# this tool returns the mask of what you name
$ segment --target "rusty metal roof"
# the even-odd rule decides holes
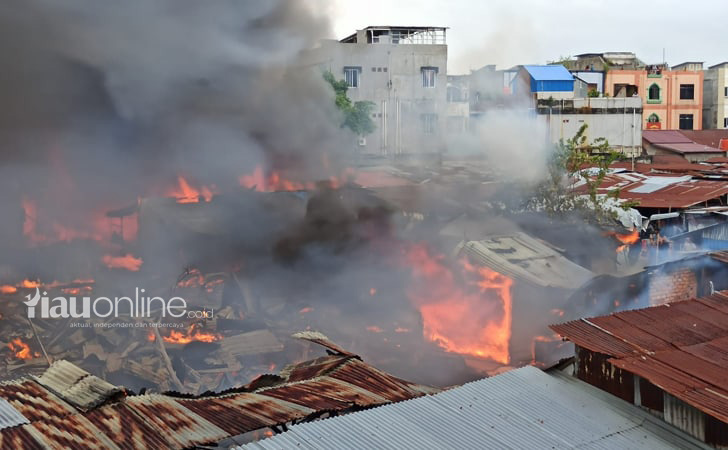
[[[639,201],[639,207],[656,208],[685,208],[719,198],[728,194],[728,182],[724,180],[697,180],[687,176],[662,175],[658,176],[632,172],[630,173],[623,172],[607,174],[596,192],[600,194],[606,194],[619,188],[619,199]],[[586,193],[587,187],[583,184],[577,186],[576,191]]]
[[[0,429],[0,448],[139,448],[180,448],[211,444],[240,434],[311,417],[326,411],[342,411],[380,405],[421,396],[440,391],[434,388],[404,381],[366,364],[356,355],[344,352],[288,366],[280,375],[269,375],[248,385],[219,394],[196,396],[186,396],[182,394],[154,394],[124,397],[122,389],[112,385],[65,361],[58,361],[40,377],[0,384],[0,396],[14,416],[4,422],[5,429]],[[340,348],[320,334],[308,334],[303,337],[332,349]]]
[[[706,297],[630,311],[619,312],[612,315],[574,321],[551,326],[554,331],[581,347],[611,356],[609,362],[615,366],[641,376],[667,392],[717,419],[728,422],[728,300],[728,291],[722,291]]]
[[[41,376],[36,378],[37,382],[56,394],[64,400],[81,409],[89,409],[100,404],[121,393],[122,389],[107,382],[95,376],[75,365],[65,360],[57,360]]]
[[[212,443],[230,437],[229,433],[191,410],[181,405],[177,400],[165,395],[154,394],[130,397],[125,403],[131,410],[141,417],[145,418],[146,422],[173,443],[175,447],[184,448],[194,445]]]

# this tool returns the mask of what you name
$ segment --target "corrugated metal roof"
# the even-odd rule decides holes
[[[592,272],[572,262],[560,254],[552,247],[543,242],[524,233],[519,232],[511,235],[497,236],[483,240],[466,242],[463,246],[463,250],[475,263],[485,266],[511,278],[519,279],[539,286],[550,287],[576,288],[595,276]]]
[[[36,378],[37,382],[55,393],[64,400],[81,409],[87,410],[96,406],[121,393],[122,389],[111,384],[95,376],[75,365],[65,360],[57,360],[41,376]]]
[[[670,175],[660,176],[649,176],[638,173],[613,173],[605,176],[596,193],[605,194],[619,188],[619,199],[639,201],[639,207],[660,208],[685,208],[719,198],[728,194],[728,182],[723,180],[697,180],[693,179],[685,181],[683,177],[678,177]],[[642,186],[650,182],[654,185],[661,184],[667,185],[658,189],[647,189],[651,192],[640,192]],[[587,188],[583,183],[576,187],[577,192],[586,192]],[[656,178],[665,178],[665,182],[658,182]],[[681,181],[675,182],[676,178]]]
[[[573,81],[574,79],[573,75],[562,65],[523,65],[524,68],[535,81]]]
[[[611,448],[653,449],[658,448],[705,448],[703,445],[647,413],[578,380],[559,375],[550,375],[529,366],[493,377],[466,384],[441,393],[316,422],[294,425],[288,431],[267,439],[248,444],[238,449],[341,448],[356,449],[387,448],[391,449],[408,448]]]
[[[0,399],[0,429],[17,426],[17,425],[29,423],[28,419],[15,409],[9,402],[4,399]]]
[[[728,290],[703,298],[666,304],[638,310],[626,311],[606,316],[569,322],[565,324],[550,326],[555,332],[584,348],[611,356],[610,363],[642,377],[696,408],[728,424]]]
[[[31,422],[41,420],[46,420],[55,417],[73,414],[76,410],[65,402],[32,380],[24,379],[0,384],[0,398],[4,399],[10,403],[14,408]]]
[[[0,384],[0,448],[179,448],[210,444],[247,432],[279,425],[327,411],[349,410],[352,406],[369,407],[429,394],[440,390],[405,381],[378,370],[361,361],[359,357],[343,350],[344,354],[336,354],[289,366],[281,375],[268,375],[248,385],[219,394],[194,397],[181,394],[155,394],[126,397],[108,395],[122,390],[65,361],[56,362],[41,377]],[[332,349],[340,348],[319,333],[309,333],[306,338]],[[90,409],[75,408],[68,403],[88,405]],[[108,404],[101,407],[101,400]]]
[[[693,143],[693,141],[679,131],[675,130],[642,130],[642,139],[652,144],[684,143]]]
[[[146,420],[135,413],[123,403],[120,403],[97,409],[88,413],[86,417],[99,431],[105,435],[119,447],[125,449],[160,449],[173,448],[170,442],[165,439],[167,432],[163,433],[149,425]]]
[[[722,150],[718,148],[711,147],[691,142],[689,143],[678,143],[658,144],[654,144],[659,148],[677,153],[683,154],[690,153],[710,153],[725,154],[725,150]]]
[[[125,403],[133,412],[146,419],[147,424],[157,429],[159,433],[163,433],[166,439],[173,443],[176,447],[183,448],[190,446],[217,442],[230,436],[226,431],[183,406],[174,399],[167,396],[156,394],[129,397]]]

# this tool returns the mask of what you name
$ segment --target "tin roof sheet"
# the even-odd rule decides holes
[[[17,426],[17,425],[29,423],[28,419],[26,418],[18,411],[6,400],[0,398],[0,429]]]
[[[728,424],[728,334],[728,290],[703,298],[666,304],[638,310],[620,312],[611,315],[569,322],[550,327],[557,333],[584,348],[611,356],[610,363],[644,378],[676,397]]]
[[[357,356],[342,350],[345,354],[336,354],[289,366],[279,375],[270,375],[264,380],[219,394],[192,396],[181,394],[155,394],[125,397],[108,395],[120,389],[65,361],[55,363],[41,377],[0,384],[0,443],[12,448],[180,448],[210,444],[247,432],[286,423],[322,412],[348,410],[353,406],[364,407],[375,406],[428,394],[440,390],[405,381],[369,366]],[[340,348],[319,333],[309,334],[304,337],[332,349]],[[89,409],[75,408],[70,403],[88,405]],[[100,407],[100,398],[108,403]]]
[[[708,153],[725,154],[725,150],[691,142],[689,143],[680,143],[658,144],[654,144],[659,148],[663,149],[677,153],[683,154],[690,153]]]
[[[129,407],[122,403],[118,403],[94,410],[88,413],[86,417],[99,431],[105,435],[119,447],[125,449],[163,449],[174,448],[164,437],[166,433],[162,434],[156,429],[150,426],[145,419],[132,411]]]
[[[642,135],[642,139],[652,144],[684,143],[693,143],[693,141],[679,131],[675,130],[643,130]]]
[[[649,176],[641,173],[613,173],[605,176],[597,192],[599,194],[606,194],[619,188],[619,199],[632,200],[639,202],[639,207],[658,208],[685,208],[712,200],[728,194],[728,181],[722,180],[688,179],[672,175]],[[586,186],[582,184],[576,187],[576,192],[586,192]]]
[[[477,381],[436,394],[325,420],[291,426],[287,432],[240,447],[240,449],[337,448],[361,449],[380,448],[617,448],[703,448],[701,444],[649,414],[578,380],[547,374],[533,367],[529,366]]]
[[[72,414],[76,411],[65,402],[32,380],[26,379],[0,384],[0,398],[4,399],[8,402],[21,414],[31,422],[61,416]]]
[[[528,282],[537,286],[569,288],[573,289],[579,287],[594,276],[592,272],[572,262],[564,257],[548,244],[524,233],[519,232],[511,235],[496,236],[483,240],[466,242],[463,246],[463,251],[472,258],[473,262],[490,268],[506,276]]]
[[[95,376],[75,365],[65,360],[56,360],[40,377],[36,377],[36,381],[56,394],[64,400],[82,409],[89,409],[102,403],[114,396],[122,392],[122,389],[107,382]]]

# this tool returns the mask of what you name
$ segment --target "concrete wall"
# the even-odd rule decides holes
[[[642,140],[642,124],[641,100],[637,98],[579,98],[569,102],[567,106],[562,111],[560,102],[556,102],[552,108],[544,108],[540,103],[538,112],[540,119],[545,121],[548,127],[551,141],[555,143],[561,139],[565,140],[574,136],[582,125],[587,124],[586,136],[590,142],[597,138],[602,137],[607,139],[611,148],[622,152],[629,156],[641,154]]]
[[[615,96],[615,84],[622,84],[636,85],[638,89],[638,95],[643,101],[643,128],[647,129],[649,117],[654,113],[660,118],[660,129],[679,129],[679,115],[684,114],[693,114],[693,129],[702,129],[703,97],[703,71],[662,71],[661,75],[657,77],[649,76],[645,70],[611,70],[607,72],[606,79],[605,93],[611,96]],[[680,84],[694,84],[694,100],[680,100]],[[648,90],[655,83],[660,89],[660,100],[648,100]]]
[[[360,85],[356,88],[349,88],[348,95],[354,101],[372,101],[375,105],[373,112],[377,130],[366,138],[366,144],[359,147],[361,152],[388,155],[410,153],[435,153],[443,150],[447,115],[447,45],[434,44],[343,43],[336,41],[324,41],[321,47],[312,53],[313,63],[325,70],[330,70],[337,79],[344,79],[344,66],[361,67]],[[434,67],[438,69],[434,88],[423,87],[422,67]],[[430,134],[425,131],[423,115],[434,115],[434,129]]]
[[[728,118],[728,96],[725,95],[725,90],[728,85],[728,64],[724,64],[705,71],[703,104],[704,102],[703,127],[707,129],[722,129],[726,128],[726,118]]]

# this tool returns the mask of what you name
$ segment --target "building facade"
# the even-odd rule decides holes
[[[371,101],[374,105],[372,112],[377,129],[371,134],[359,139],[359,149],[362,153],[386,155],[421,154],[441,153],[444,148],[448,113],[447,90],[447,60],[446,27],[423,27],[369,26],[339,41],[324,41],[319,49],[313,52],[313,63],[322,69],[331,71],[337,79],[345,79],[349,87],[347,94],[354,101]]]
[[[697,130],[702,129],[703,118],[703,76],[702,63],[687,63],[674,67],[672,71],[665,65],[654,65],[648,66],[644,69],[632,70],[607,70],[605,78],[605,94],[612,97],[630,97],[637,96],[641,98],[643,103],[643,129],[688,130]]]
[[[642,153],[642,103],[640,97],[620,98],[600,98],[583,97],[566,100],[556,101],[538,100],[537,112],[540,119],[546,122],[551,142],[554,143],[574,137],[582,126],[588,125],[584,133],[590,143],[598,138],[605,138],[611,149],[618,151],[627,156],[636,156]]]
[[[708,129],[728,129],[728,62],[725,62],[712,66],[705,71],[703,99],[703,128]]]

